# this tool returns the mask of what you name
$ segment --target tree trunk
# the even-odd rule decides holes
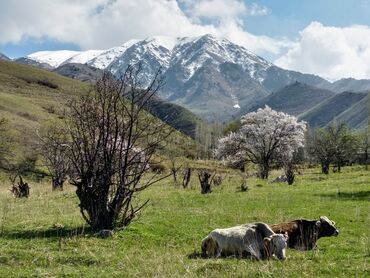
[[[365,170],[369,170],[368,169],[369,155],[367,149],[365,151]]]
[[[330,163],[329,163],[325,161],[326,162],[322,162],[321,165],[322,173],[328,175],[329,173],[329,171]]]
[[[53,177],[52,180],[52,188],[53,192],[55,190],[63,191],[63,188],[64,180],[61,179],[56,177]]]
[[[268,179],[269,171],[269,164],[266,162],[265,162],[261,164],[260,167],[260,174],[259,174],[261,179]]]
[[[184,169],[184,174],[183,181],[182,186],[183,184],[183,188],[187,188],[188,185],[190,181],[191,173],[191,168],[188,168]]]
[[[288,164],[290,165],[287,165],[285,171],[285,175],[287,179],[288,184],[291,185],[293,184],[295,178],[294,167],[292,164]]]
[[[171,170],[175,184],[177,183],[177,172],[175,168],[172,168]]]
[[[211,193],[211,182],[210,180],[211,174],[204,170],[203,170],[198,173],[198,177],[200,182],[201,188],[201,192],[202,194],[206,194]]]
[[[341,173],[341,164],[340,160],[337,164],[337,172],[340,173]]]

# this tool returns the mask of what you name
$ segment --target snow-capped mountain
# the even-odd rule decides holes
[[[273,91],[289,84],[296,80],[314,85],[330,83],[319,77],[285,70],[277,67],[243,47],[227,40],[210,35],[205,35],[200,37],[173,38],[161,36],[152,37],[142,40],[131,40],[120,46],[105,50],[73,51],[44,51],[34,53],[23,58],[29,63],[33,61],[39,64],[48,65],[53,68],[70,63],[77,63],[86,64],[100,69],[107,70],[118,76],[130,65],[141,63],[142,69],[140,77],[143,85],[148,85],[160,67],[165,77],[166,84],[161,93],[161,97],[186,107],[199,115],[209,119],[228,119],[237,113],[240,107],[247,107],[252,106]]]
[[[0,60],[10,61],[11,59],[7,57],[7,56],[1,53],[0,54]]]

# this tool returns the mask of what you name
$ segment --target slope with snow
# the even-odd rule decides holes
[[[183,37],[176,38],[161,36],[150,37],[143,40],[131,40],[120,46],[104,50],[76,51],[47,51],[34,53],[26,57],[28,59],[54,68],[69,63],[84,63],[90,66],[112,72],[115,76],[120,76],[128,65],[141,64],[140,81],[142,86],[148,86],[160,67],[166,82],[160,93],[162,98],[179,104],[208,119],[229,119],[241,111],[245,111],[254,106],[270,94],[296,81],[321,88],[328,87],[332,84],[319,76],[291,71],[280,68],[244,48],[225,39],[216,37],[210,34],[198,37]]]
[[[59,66],[65,62],[67,60],[78,54],[81,54],[81,52],[77,51],[63,50],[59,50],[61,51],[42,51],[36,52],[26,56],[25,58],[32,60],[39,63],[45,63],[55,68]]]

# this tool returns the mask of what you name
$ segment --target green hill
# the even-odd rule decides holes
[[[80,94],[89,89],[89,85],[85,83],[75,80],[41,69],[27,65],[23,65],[12,62],[4,61],[0,61],[0,118],[6,118],[12,140],[12,151],[13,155],[12,159],[17,159],[33,152],[32,144],[37,138],[36,130],[39,128],[41,123],[49,119],[61,117],[68,101]],[[192,140],[186,136],[179,135],[175,137],[183,143],[179,146],[175,146],[181,149],[192,144]],[[177,116],[187,118],[188,114],[179,108]],[[175,117],[171,119],[175,127],[181,123],[180,119]],[[192,117],[189,121],[196,121]],[[183,128],[189,128],[188,125]]]
[[[352,128],[360,129],[366,127],[369,114],[368,103],[368,93],[343,92],[332,97],[328,99],[304,113],[298,117],[308,122],[311,127],[321,127],[326,125],[330,122],[334,120],[340,122],[345,122]]]
[[[257,109],[266,105],[270,106],[273,110],[281,111],[296,116],[303,113],[316,105],[329,98],[336,94],[331,91],[304,84],[305,83],[295,82],[271,94],[265,98],[256,106],[252,108],[252,111]]]

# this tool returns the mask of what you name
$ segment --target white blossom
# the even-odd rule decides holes
[[[241,117],[241,127],[237,132],[233,132],[223,138],[219,139],[218,146],[215,152],[216,157],[227,160],[232,165],[236,165],[250,161],[261,166],[261,170],[267,171],[268,176],[268,168],[271,163],[281,163],[291,160],[295,151],[300,147],[304,146],[304,136],[306,129],[306,123],[302,121],[298,122],[296,117],[280,112],[275,111],[267,106],[263,109],[261,108],[254,112],[249,113]]]

